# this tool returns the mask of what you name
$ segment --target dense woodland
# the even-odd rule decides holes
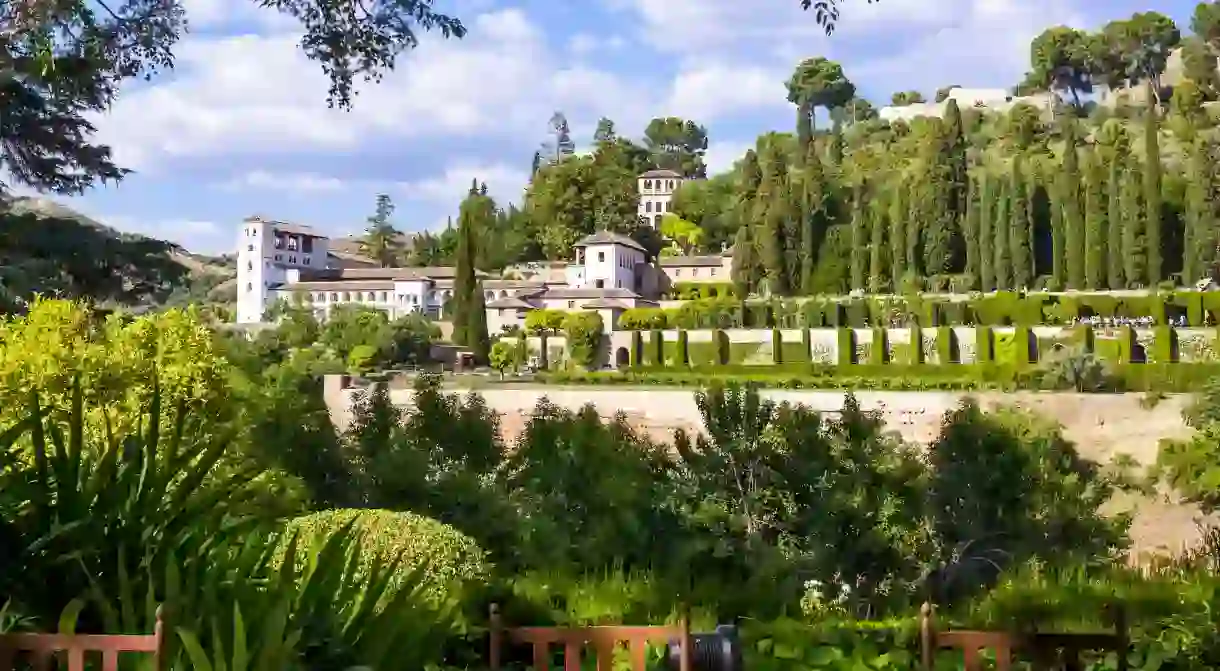
[[[909,122],[882,122],[839,64],[817,57],[798,63],[786,87],[796,113],[793,131],[764,133],[730,171],[683,184],[658,235],[637,222],[636,175],[655,166],[673,169],[692,179],[706,177],[707,130],[691,119],[653,119],[638,142],[620,135],[611,119],[600,120],[591,153],[577,155],[567,120],[559,113],[550,121],[551,139],[533,158],[534,175],[519,206],[483,208],[479,266],[488,270],[523,261],[568,259],[575,239],[602,228],[633,235],[656,253],[715,253],[735,245],[735,282],[753,292],[789,295],[867,291],[1034,289],[1121,289],[1192,283],[1211,274],[1216,263],[1220,150],[1209,104],[1220,99],[1215,57],[1220,53],[1220,5],[1201,2],[1185,36],[1169,17],[1151,11],[1108,23],[1094,33],[1053,26],[1032,41],[1029,73],[1013,89],[1014,94],[1052,93],[1046,108],[1020,103],[1001,113],[959,108],[949,99],[943,118],[921,117]],[[448,263],[457,251],[457,227],[436,235],[422,235],[403,253],[411,264]],[[923,101],[918,91],[894,93],[894,105]],[[1111,102],[1098,105],[1094,92],[1113,89]],[[1164,76],[1175,50],[1182,64]],[[935,94],[936,101],[947,100],[948,85]]]

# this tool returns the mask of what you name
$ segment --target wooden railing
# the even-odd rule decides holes
[[[1112,614],[1115,628],[1114,633],[1080,634],[959,630],[937,631],[933,606],[925,603],[921,610],[921,629],[922,666],[924,671],[933,671],[938,651],[949,649],[960,650],[963,656],[965,671],[980,671],[983,667],[983,650],[995,653],[995,671],[1010,671],[1013,667],[1013,655],[1019,653],[1033,662],[1035,671],[1083,671],[1082,652],[1116,652],[1118,671],[1128,671],[1127,656],[1129,641],[1125,612],[1121,606],[1116,606]]]
[[[564,650],[563,665],[565,671],[580,671],[582,652],[590,646],[596,653],[598,671],[613,671],[615,650],[624,642],[629,650],[632,671],[645,671],[647,660],[647,647],[648,643],[665,644],[675,640],[680,643],[679,660],[679,671],[691,671],[691,659],[692,641],[689,628],[689,618],[685,616],[674,626],[600,626],[578,627],[504,627],[497,605],[493,604],[490,610],[490,635],[489,666],[492,671],[499,671],[502,667],[505,638],[512,643],[532,645],[532,666],[535,671],[549,671],[552,645],[562,644]]]
[[[68,671],[85,671],[87,654],[100,655],[103,671],[118,671],[120,653],[152,654],[154,670],[159,671],[163,636],[162,610],[158,607],[153,634],[146,635],[90,635],[39,633],[13,633],[0,635],[0,671],[15,671],[18,657],[25,657],[32,671],[48,671],[59,666],[56,662],[61,657],[66,658]]]

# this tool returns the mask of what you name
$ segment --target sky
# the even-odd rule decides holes
[[[588,145],[599,117],[611,118],[622,136],[639,137],[650,118],[677,115],[704,124],[709,132],[708,165],[713,172],[729,168],[761,133],[794,127],[795,110],[786,100],[785,82],[800,59],[821,56],[839,61],[862,95],[880,106],[897,90],[917,89],[929,97],[942,85],[1007,89],[1028,69],[1029,40],[1051,24],[1090,28],[1155,6],[1185,27],[1196,0],[881,0],[876,4],[844,0],[840,29],[829,39],[795,0],[438,0],[438,8],[459,17],[470,31],[461,41],[426,35],[380,83],[363,85],[352,112],[327,108],[327,81],[319,66],[301,56],[295,24],[250,0],[183,0],[193,30],[179,45],[173,73],[126,87],[111,111],[98,121],[98,140],[112,146],[120,164],[136,171],[119,184],[96,187],[81,197],[55,199],[113,227],[173,241],[199,253],[231,253],[243,218],[253,215],[310,225],[333,237],[362,231],[378,193],[389,194],[397,205],[393,223],[406,232],[441,228],[455,212],[473,177],[483,181],[502,204],[520,201],[534,152],[547,138],[548,121],[555,110],[566,114],[578,145]]]

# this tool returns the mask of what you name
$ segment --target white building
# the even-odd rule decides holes
[[[289,270],[325,270],[328,265],[328,239],[309,227],[252,217],[245,220],[239,236],[237,250],[237,323],[261,323],[273,290],[287,281]]]
[[[670,211],[674,192],[684,180],[681,174],[670,170],[652,170],[639,175],[637,183],[639,197],[638,214],[641,220],[659,230],[663,214]]]
[[[937,103],[916,103],[900,106],[887,106],[879,109],[879,117],[883,120],[892,122],[899,120],[907,121],[923,116],[942,118],[944,114],[949,100],[954,100],[960,110],[973,109],[984,109],[989,112],[1001,113],[1009,111],[1018,104],[1027,104],[1043,110],[1050,110],[1056,101],[1054,94],[1038,94],[1030,96],[1015,96],[1006,89],[980,89],[957,87],[950,89],[947,100]]]

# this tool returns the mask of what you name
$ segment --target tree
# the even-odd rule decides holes
[[[798,107],[798,130],[808,124],[808,131],[800,130],[802,139],[812,137],[815,109],[819,107],[829,109],[842,107],[854,98],[856,89],[844,74],[840,64],[821,57],[804,59],[796,68],[787,83],[788,101]]]
[[[453,341],[471,350],[477,363],[486,363],[490,346],[487,329],[486,310],[483,291],[475,272],[479,233],[487,224],[490,217],[492,205],[489,198],[479,194],[477,182],[472,184],[466,200],[462,203],[458,229],[459,243],[455,267],[453,298],[455,305],[453,313]]]
[[[897,92],[891,95],[891,104],[895,106],[907,106],[913,104],[919,104],[927,102],[919,91],[909,91]]]
[[[644,132],[644,146],[651,155],[653,167],[675,171],[688,179],[700,179],[706,177],[707,172],[704,155],[708,147],[708,137],[706,128],[692,121],[676,117],[652,118]]]
[[[401,252],[400,232],[392,225],[390,220],[395,208],[390,196],[383,194],[379,194],[376,199],[376,209],[374,215],[368,218],[369,224],[360,243],[361,252],[384,268],[394,266]]]
[[[64,194],[77,194],[96,182],[118,181],[128,173],[114,162],[110,149],[95,142],[92,115],[107,111],[125,83],[154,76],[172,66],[175,47],[188,22],[183,0],[120,0],[102,5],[31,0],[0,11],[0,71],[10,72],[0,89],[0,173],[7,172],[17,184]],[[350,110],[357,80],[375,80],[394,67],[399,55],[417,46],[421,32],[436,32],[446,37],[462,38],[467,31],[458,19],[435,11],[431,3],[415,0],[379,4],[373,8],[355,0],[273,0],[256,4],[296,19],[303,33],[299,43],[307,58],[319,63],[330,80],[328,103]],[[0,195],[10,186],[0,181]]]
[[[1064,230],[1054,236],[1059,248],[1054,251],[1055,260],[1063,259],[1055,276],[1056,282],[1060,284],[1065,280],[1068,289],[1078,290],[1084,288],[1086,279],[1085,256],[1085,224],[1081,207],[1081,178],[1074,120],[1068,119],[1064,121],[1064,139],[1065,145],[1061,170],[1059,175],[1060,183],[1057,194],[1061,200]]]
[[[617,138],[614,122],[608,118],[602,117],[598,122],[594,135],[594,143],[600,145],[608,143],[613,143]]]
[[[807,11],[811,9],[815,12],[815,19],[819,25],[823,27],[827,35],[832,35],[840,18],[840,12],[838,5],[843,0],[801,0],[801,5],[803,9]],[[881,0],[867,0],[868,5]]]
[[[501,379],[504,379],[506,372],[515,365],[516,361],[517,348],[515,344],[506,339],[499,339],[492,346],[489,353],[489,363],[491,367],[499,372]]]
[[[1157,12],[1134,13],[1130,19],[1109,22],[1104,27],[1094,52],[1098,70],[1106,83],[1112,86],[1124,85],[1132,88],[1146,82],[1155,101],[1160,105],[1162,88],[1161,75],[1165,71],[1170,53],[1181,41],[1180,31],[1170,18]]]
[[[1106,165],[1097,150],[1085,152],[1086,161],[1084,172],[1084,266],[1085,286],[1090,289],[1101,290],[1107,287],[1106,279],[1108,248],[1110,244]]]
[[[1021,155],[1017,154],[1013,161],[1010,174],[1011,186],[1009,205],[1009,231],[1008,244],[1011,255],[1011,273],[1012,289],[1023,290],[1031,285],[1033,277],[1033,261],[1031,245],[1031,237],[1032,233],[1030,208],[1031,204],[1030,182]]]
[[[552,139],[543,145],[543,150],[551,163],[559,163],[575,154],[575,144],[571,137],[569,122],[563,112],[555,111],[549,121],[548,126],[548,132]]]
[[[1143,195],[1147,258],[1147,286],[1152,287],[1163,279],[1162,249],[1163,245],[1161,232],[1162,212],[1162,202],[1161,155],[1159,139],[1159,117],[1157,108],[1152,105],[1152,96],[1149,95],[1149,104],[1145,113],[1144,136],[1144,191]],[[1150,82],[1147,86],[1151,95],[1153,84]]]
[[[670,211],[662,216],[661,234],[673,243],[675,249],[682,254],[690,255],[700,243],[703,236],[703,230],[697,225],[678,216]]]
[[[1091,93],[1093,88],[1092,77],[1094,65],[1091,52],[1090,37],[1082,31],[1064,26],[1059,26],[1047,29],[1032,40],[1030,48],[1030,60],[1032,68],[1029,78],[1039,89],[1070,93],[1071,103],[1077,110],[1081,109],[1080,95]]]

